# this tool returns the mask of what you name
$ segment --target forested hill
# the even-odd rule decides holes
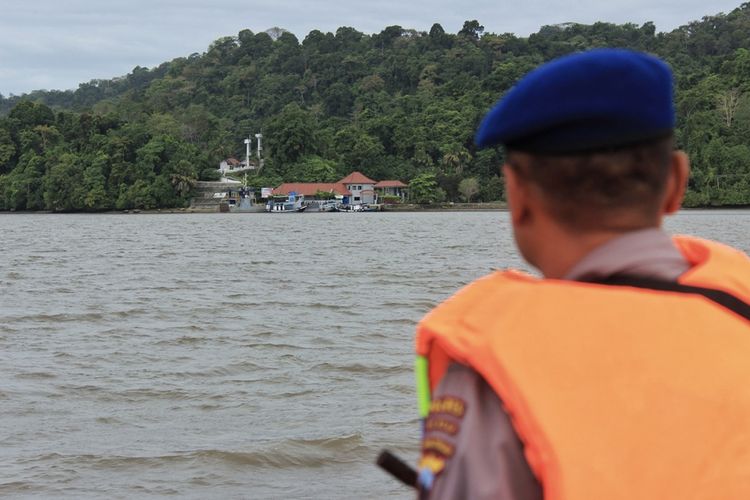
[[[467,21],[458,33],[451,34],[435,23],[427,34],[393,25],[371,36],[343,26],[334,33],[311,32],[301,41],[291,33],[277,29],[257,34],[245,29],[237,35],[216,40],[205,53],[173,60],[153,69],[136,68],[126,77],[88,82],[74,91],[37,91],[25,96],[0,99],[0,209],[94,210],[178,206],[184,204],[195,178],[210,178],[222,158],[244,155],[243,138],[262,131],[267,163],[256,185],[274,185],[284,181],[333,181],[356,169],[373,178],[413,181],[416,194],[458,201],[478,189],[471,200],[498,200],[502,194],[498,173],[502,152],[497,150],[476,151],[472,141],[476,125],[488,108],[527,71],[556,56],[595,47],[626,47],[655,53],[671,63],[677,79],[678,141],[694,160],[688,203],[695,205],[750,204],[750,3],[745,3],[730,13],[709,16],[668,33],[656,33],[654,25],[570,24],[543,27],[526,39],[509,34],[486,33],[478,21]]]

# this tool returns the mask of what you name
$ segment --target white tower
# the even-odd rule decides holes
[[[256,137],[258,141],[257,148],[257,153],[258,159],[260,162],[261,158],[261,151],[262,149],[261,144],[262,134],[258,133],[254,135]]]
[[[251,147],[252,139],[249,137],[243,141],[246,146],[246,159],[245,166],[246,168],[250,168],[250,161]]]

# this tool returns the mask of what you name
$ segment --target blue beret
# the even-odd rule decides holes
[[[539,67],[528,74],[498,102],[484,118],[476,134],[476,144],[480,147],[502,144],[511,149],[544,154],[560,154],[615,147],[668,135],[675,126],[672,73],[667,64],[655,57],[642,53],[619,49],[596,49],[559,58]]]

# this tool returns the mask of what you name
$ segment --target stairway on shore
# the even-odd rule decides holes
[[[198,181],[193,191],[189,209],[198,212],[220,212],[220,204],[223,198],[214,198],[214,193],[218,193],[230,191],[237,191],[241,185],[236,183],[202,181]]]

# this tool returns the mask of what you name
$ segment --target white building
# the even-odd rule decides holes
[[[351,205],[366,204],[372,204],[376,203],[377,197],[376,198],[375,187],[376,181],[370,179],[360,172],[353,172],[346,177],[340,180],[339,183],[344,184],[346,188],[351,194],[351,198],[349,202]]]

